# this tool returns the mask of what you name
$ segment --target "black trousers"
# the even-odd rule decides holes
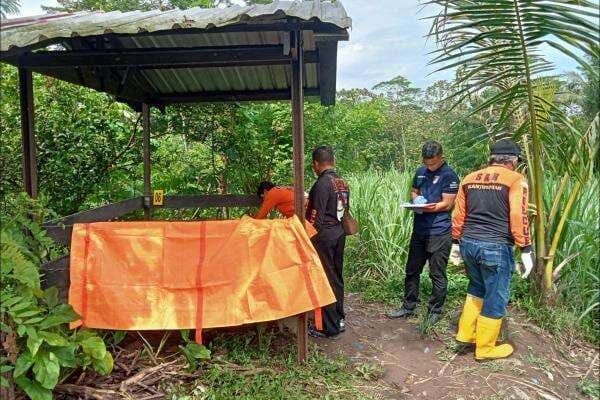
[[[414,310],[419,302],[419,296],[420,276],[427,260],[429,264],[429,276],[432,282],[432,292],[428,307],[429,313],[441,313],[447,292],[447,281],[446,268],[452,244],[450,233],[444,235],[434,236],[424,236],[413,233],[410,241],[408,258],[406,267],[404,309]]]
[[[324,334],[335,335],[340,332],[340,319],[345,318],[344,309],[344,292],[343,265],[345,242],[345,235],[333,240],[313,240],[313,244],[323,265],[325,272],[336,299],[336,303],[331,304],[322,308]]]

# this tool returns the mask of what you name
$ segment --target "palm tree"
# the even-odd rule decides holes
[[[533,198],[536,212],[534,226],[534,242],[536,253],[536,270],[546,294],[552,288],[552,252],[547,252],[547,243],[554,250],[557,238],[547,234],[548,221],[543,197],[544,181],[544,161],[550,158],[558,159],[569,169],[568,176],[576,177],[582,185],[589,175],[582,171],[582,162],[575,154],[582,153],[589,166],[590,146],[598,146],[588,138],[595,137],[595,125],[583,132],[575,128],[569,119],[553,101],[556,93],[548,76],[555,68],[543,55],[544,48],[551,47],[573,59],[589,74],[597,76],[598,72],[591,67],[581,53],[593,58],[599,55],[598,5],[586,0],[430,0],[423,3],[439,6],[441,10],[434,16],[430,35],[436,39],[439,49],[435,53],[432,63],[441,64],[440,70],[458,67],[456,83],[452,96],[457,104],[480,95],[485,90],[493,89],[495,94],[472,109],[472,114],[493,106],[499,110],[494,130],[497,135],[509,129],[514,132],[513,136],[524,144],[528,160]],[[558,131],[563,138],[558,147],[544,143],[557,143]]]
[[[1,1],[0,2],[0,15],[3,19],[7,18],[7,14],[16,14],[19,12],[20,8],[20,4],[19,0],[3,0]]]

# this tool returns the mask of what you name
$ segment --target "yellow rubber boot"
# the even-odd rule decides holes
[[[466,298],[461,316],[459,321],[458,330],[456,337],[456,341],[463,343],[476,343],[476,333],[477,319],[481,312],[483,305],[483,299],[468,294]]]
[[[510,344],[502,344],[496,347],[496,341],[499,335],[502,324],[502,319],[494,319],[483,316],[480,315],[477,320],[476,333],[476,343],[475,358],[479,361],[485,360],[506,358],[512,354],[514,350]]]

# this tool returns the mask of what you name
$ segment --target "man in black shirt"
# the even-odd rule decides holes
[[[310,191],[306,215],[307,220],[315,227],[318,233],[311,240],[318,254],[336,298],[336,303],[323,307],[323,331],[317,331],[313,326],[308,327],[310,336],[331,338],[335,340],[339,338],[339,333],[344,331],[344,310],[343,306],[344,294],[344,285],[342,273],[345,236],[341,221],[345,208],[349,208],[349,189],[347,183],[336,174],[335,169],[334,153],[330,147],[322,146],[315,149],[312,154],[312,167],[318,178]]]

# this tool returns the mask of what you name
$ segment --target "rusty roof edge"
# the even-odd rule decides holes
[[[10,49],[27,51],[45,46],[73,36],[97,36],[109,33],[134,35],[141,32],[148,33],[175,30],[198,29],[208,29],[243,24],[261,25],[268,24],[281,19],[297,18],[303,21],[314,21],[334,25],[343,30],[350,29],[353,23],[340,2],[315,0],[310,2],[276,1],[268,5],[236,6],[224,8],[203,9],[198,7],[185,10],[176,9],[163,12],[156,10],[144,12],[137,11],[127,12],[83,12],[71,14],[52,15],[4,20],[0,29],[0,51],[5,52]]]

